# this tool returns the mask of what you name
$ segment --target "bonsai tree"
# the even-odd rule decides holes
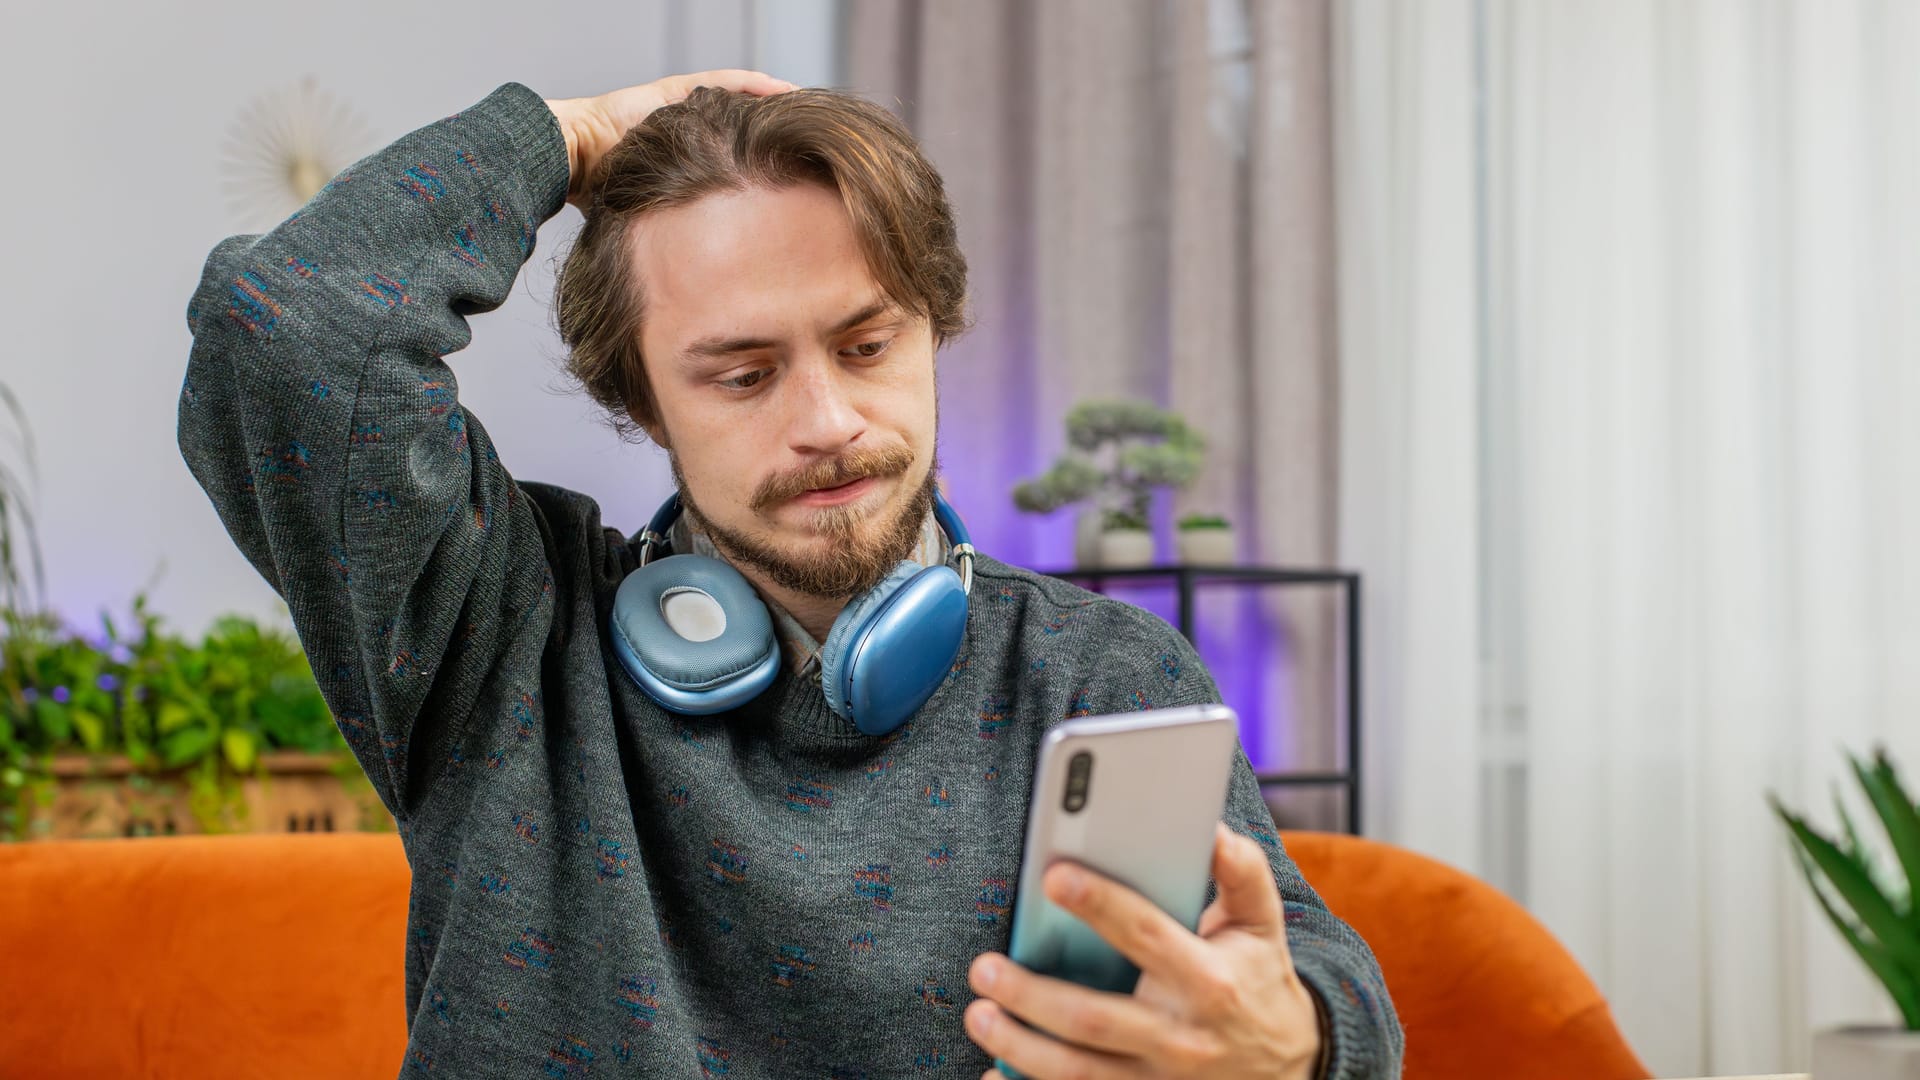
[[[1012,493],[1016,507],[1025,512],[1047,513],[1073,503],[1093,500],[1102,514],[1103,529],[1147,529],[1152,493],[1157,488],[1182,488],[1192,482],[1204,463],[1205,441],[1175,413],[1142,401],[1089,401],[1075,406],[1065,418],[1069,447],[1046,473],[1018,484]]]
[[[1894,999],[1908,1030],[1920,1030],[1920,810],[1907,794],[1883,749],[1868,763],[1849,755],[1853,772],[1884,829],[1899,867],[1883,869],[1866,847],[1835,790],[1834,801],[1842,832],[1835,838],[1822,834],[1770,796],[1769,801],[1790,834],[1794,855],[1822,911]]]

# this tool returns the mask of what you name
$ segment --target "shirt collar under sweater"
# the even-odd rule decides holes
[[[797,676],[809,675],[817,668],[821,643],[779,603],[755,589],[767,607],[783,651],[786,668]],[[944,565],[950,557],[950,544],[930,511],[922,525],[919,541],[907,558],[926,567]],[[670,529],[668,537],[672,551],[697,554],[731,563],[705,533],[692,529],[683,514]]]

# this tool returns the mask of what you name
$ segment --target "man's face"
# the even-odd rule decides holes
[[[631,232],[631,257],[647,296],[640,341],[658,418],[647,430],[669,452],[685,505],[696,522],[729,558],[796,592],[847,598],[871,586],[909,553],[931,501],[937,416],[932,339],[928,321],[893,307],[872,277],[838,194],[816,183],[715,194],[638,218]]]

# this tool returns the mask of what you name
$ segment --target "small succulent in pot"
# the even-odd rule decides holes
[[[1225,517],[1217,515],[1195,514],[1189,514],[1180,518],[1177,523],[1178,530],[1228,530],[1232,528],[1231,524]]]
[[[1236,539],[1231,523],[1224,516],[1205,514],[1188,514],[1179,519],[1177,534],[1180,561],[1187,565],[1222,566],[1234,564],[1237,560]]]

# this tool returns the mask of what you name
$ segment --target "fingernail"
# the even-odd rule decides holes
[[[976,971],[976,977],[983,990],[991,989],[997,978],[999,964],[994,961],[989,960],[978,963]]]
[[[1067,867],[1058,872],[1059,882],[1057,886],[1061,899],[1067,902],[1078,902],[1084,895],[1087,888],[1087,879],[1085,873],[1075,868]]]
[[[990,1011],[984,1008],[972,1008],[967,1011],[967,1022],[976,1035],[983,1035],[989,1031],[992,1025],[993,1019]]]

